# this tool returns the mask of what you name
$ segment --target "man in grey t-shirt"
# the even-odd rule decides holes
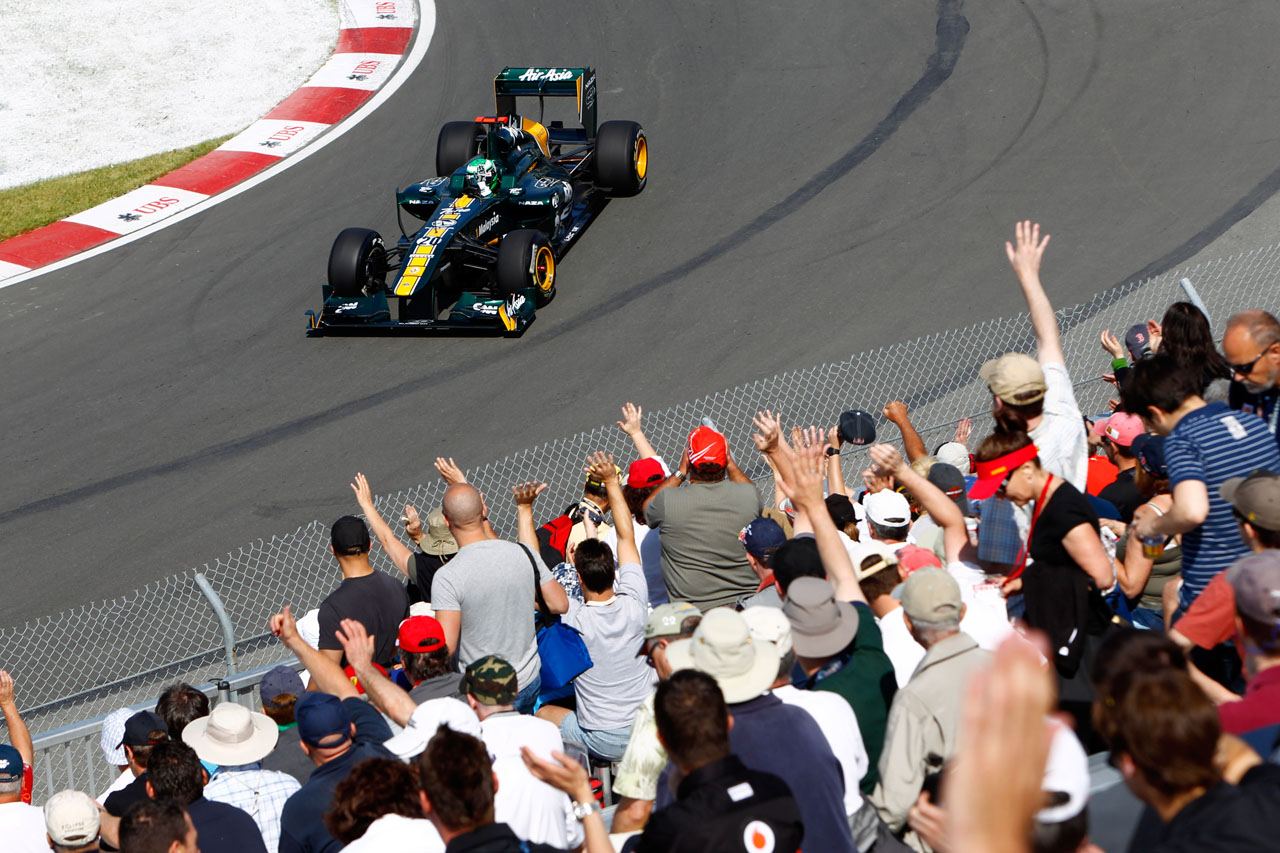
[[[759,582],[749,565],[737,536],[742,528],[761,515],[764,505],[752,482],[732,463],[724,435],[703,425],[692,432],[679,470],[665,481],[650,498],[645,511],[648,526],[659,528],[664,580],[672,600],[686,600],[705,611],[718,606],[733,604],[741,597],[755,592]],[[687,478],[688,485],[675,489]]]
[[[486,655],[499,655],[516,667],[519,692],[515,707],[523,713],[531,713],[540,685],[540,663],[537,653],[534,619],[535,605],[534,574],[550,612],[563,614],[568,608],[567,596],[538,556],[523,546],[498,539],[487,522],[487,508],[479,491],[468,484],[458,483],[447,488],[443,502],[444,518],[459,547],[457,555],[437,572],[432,583],[432,602],[451,652],[456,652],[460,669]]]
[[[604,484],[616,525],[620,566],[615,568],[613,550],[598,539],[585,539],[574,548],[574,568],[579,576],[584,602],[571,601],[563,622],[581,632],[593,665],[574,680],[576,711],[545,705],[537,715],[558,725],[563,740],[583,743],[594,759],[617,762],[624,756],[636,711],[651,691],[654,672],[635,651],[643,644],[647,614],[648,590],[635,539],[633,526],[612,457],[597,451],[588,462],[596,481]]]

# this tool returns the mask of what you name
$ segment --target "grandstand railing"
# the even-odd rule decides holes
[[[287,654],[267,631],[268,616],[288,602],[298,614],[317,606],[341,577],[328,551],[328,529],[317,520],[289,534],[250,544],[193,572],[168,577],[114,600],[92,603],[0,633],[0,664],[14,675],[24,716],[34,732],[88,720],[39,738],[45,784],[60,788],[88,778],[79,759],[48,753],[95,737],[95,720],[115,708],[154,701],[162,686],[176,680],[210,684],[232,677],[241,685],[257,683],[247,674],[281,661]],[[1034,352],[1035,339],[1026,313],[853,355],[847,360],[783,373],[660,410],[646,409],[643,428],[656,450],[674,462],[688,433],[706,415],[726,433],[738,463],[772,500],[772,480],[751,445],[751,417],[761,408],[773,408],[787,425],[831,424],[841,410],[856,406],[876,413],[889,400],[902,399],[929,448],[950,439],[960,418],[973,417],[975,440],[989,431],[989,394],[976,376],[983,361],[1008,351]],[[1104,413],[1113,388],[1098,379],[1110,362],[1097,343],[1100,330],[1111,327],[1120,338],[1131,323],[1160,318],[1170,302],[1186,298],[1180,279],[1194,281],[1217,335],[1231,313],[1250,307],[1278,311],[1280,294],[1274,285],[1280,266],[1279,244],[1109,289],[1084,303],[1057,311],[1068,366],[1083,413]],[[629,440],[611,423],[465,470],[469,480],[489,497],[490,519],[501,534],[514,534],[515,508],[507,497],[510,484],[534,479],[550,483],[539,515],[556,512],[580,494],[582,463],[589,452],[603,448],[625,462],[635,456]],[[425,509],[439,504],[444,484],[434,480],[375,500],[384,517],[397,518],[405,502]],[[856,482],[867,461],[864,449],[842,452],[846,479]],[[379,548],[373,549],[374,566],[395,573]],[[897,431],[881,423],[880,440],[900,441]]]

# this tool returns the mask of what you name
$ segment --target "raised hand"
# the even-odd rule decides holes
[[[405,504],[404,519],[406,534],[415,541],[421,539],[424,533],[418,510],[412,504]]]
[[[1147,326],[1150,350],[1154,353],[1158,351],[1162,342],[1162,328],[1160,324],[1153,320],[1147,320]]]
[[[884,408],[882,414],[891,423],[898,424],[909,418],[907,406],[903,402],[894,400],[888,403]]]
[[[287,646],[292,642],[301,640],[297,631],[296,622],[292,614],[290,605],[285,604],[281,612],[270,617],[269,626],[272,634],[278,638]]]
[[[1051,236],[1047,234],[1041,240],[1040,233],[1040,225],[1029,220],[1015,223],[1015,240],[1005,244],[1007,258],[1020,280],[1038,279],[1042,258]]]
[[[356,473],[354,482],[351,483],[351,487],[356,496],[357,502],[363,512],[368,515],[374,512],[375,510],[370,486],[366,477],[361,473]]]
[[[796,449],[792,463],[792,470],[787,480],[777,479],[777,485],[796,508],[808,511],[825,510],[822,491],[825,463],[825,449],[827,445],[823,442],[815,442]]]
[[[881,471],[878,466],[874,466],[865,470],[862,474],[862,480],[868,492],[873,494],[886,489],[894,489],[894,479],[891,473]]]
[[[606,485],[612,480],[616,480],[618,475],[616,464],[613,456],[602,451],[596,451],[588,457],[587,463],[583,470],[592,480]]]
[[[11,705],[15,704],[15,684],[13,678],[7,670],[0,670],[0,706]]]
[[[457,466],[452,458],[437,457],[434,464],[436,469],[440,474],[442,478],[448,485],[463,484],[467,483],[466,477],[462,470]]]
[[[869,456],[875,464],[878,474],[883,475],[891,475],[906,464],[901,455],[893,446],[886,444],[873,445],[869,450]]]
[[[781,431],[780,421],[771,410],[764,410],[757,413],[753,420],[756,431],[753,435],[753,440],[757,449],[761,452],[767,454],[778,451],[780,445]]]
[[[972,431],[972,422],[971,418],[965,417],[958,422],[955,435],[953,440],[966,446]]]
[[[1102,348],[1110,354],[1114,358],[1120,358],[1124,357],[1124,351],[1119,340],[1115,336],[1110,329],[1104,329],[1100,335],[1100,341]]]
[[[622,415],[622,419],[616,422],[617,426],[625,433],[629,436],[633,437],[642,431],[641,423],[642,413],[642,407],[637,406],[630,402],[628,402],[621,407]]]
[[[548,488],[548,484],[531,481],[512,485],[512,489],[514,500],[518,507],[523,506],[531,506],[539,495]]]
[[[352,619],[342,619],[339,628],[335,635],[343,649],[348,662],[356,670],[371,667],[376,646],[375,637],[367,633],[364,625],[359,621]]]

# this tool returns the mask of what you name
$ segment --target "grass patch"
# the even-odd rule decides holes
[[[234,134],[188,147],[135,160],[0,191],[0,241],[19,235],[88,209],[140,187],[200,157],[219,146]]]

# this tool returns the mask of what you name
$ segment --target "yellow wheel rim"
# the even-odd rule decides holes
[[[543,246],[538,249],[535,256],[534,273],[535,282],[542,292],[546,293],[550,291],[554,285],[555,269],[555,261],[552,251],[547,247]]]
[[[639,180],[644,180],[647,173],[647,142],[644,136],[640,135],[636,141],[634,161],[635,174]]]

